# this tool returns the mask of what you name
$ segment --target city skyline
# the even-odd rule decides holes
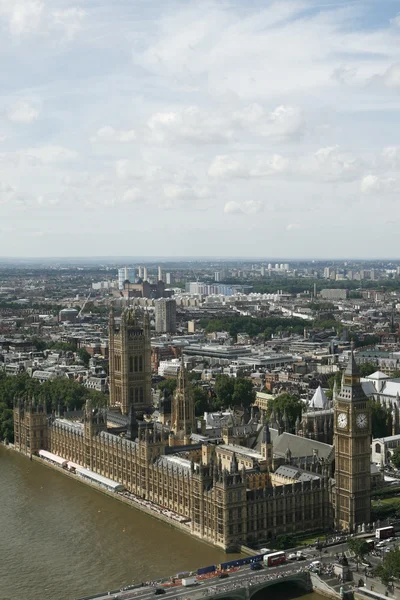
[[[107,6],[98,0],[81,0],[72,5],[64,0],[28,0],[12,2],[0,0],[0,47],[7,62],[0,101],[0,256],[38,257],[103,255],[105,244],[116,254],[127,255],[148,244],[156,254],[183,255],[182,249],[205,256],[234,256],[240,246],[242,258],[270,254],[292,257],[321,255],[330,258],[398,256],[396,200],[400,187],[400,141],[393,125],[399,112],[400,62],[399,50],[400,22],[397,2],[305,0],[301,2],[223,1],[152,3],[118,0]]]

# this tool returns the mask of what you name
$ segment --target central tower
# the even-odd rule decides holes
[[[189,439],[190,434],[196,431],[196,424],[193,398],[190,387],[187,380],[187,374],[182,357],[180,369],[177,378],[177,387],[174,394],[172,402],[171,427],[176,436],[183,435],[185,438]]]
[[[354,358],[352,350],[349,362],[343,375],[340,393],[336,396],[334,421],[335,445],[335,504],[336,526],[339,530],[355,531],[358,525],[370,523],[371,491],[370,452],[371,430],[371,416],[367,398],[360,383],[360,372]]]
[[[136,413],[144,412],[152,406],[151,383],[151,347],[149,318],[146,311],[128,308],[123,310],[120,321],[115,318],[113,311],[110,312],[109,323],[109,362],[110,384],[110,406],[120,407],[122,414],[128,414],[130,406],[133,406]]]

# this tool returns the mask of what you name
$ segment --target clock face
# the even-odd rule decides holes
[[[337,424],[339,428],[346,428],[347,426],[348,421],[346,413],[339,413],[339,414],[337,418]]]
[[[368,423],[367,415],[363,413],[361,413],[357,415],[356,419],[356,423],[358,428],[363,429],[367,427]]]

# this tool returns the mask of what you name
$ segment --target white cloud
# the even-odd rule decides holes
[[[257,159],[254,166],[250,171],[250,175],[253,177],[263,177],[272,175],[277,174],[283,174],[288,171],[290,167],[290,163],[289,159],[277,154],[275,154],[270,157],[261,157]]]
[[[362,178],[360,186],[361,190],[364,194],[387,193],[398,191],[399,187],[399,183],[395,178],[385,177],[380,177],[376,175],[370,174]]]
[[[62,28],[65,32],[67,39],[72,40],[80,29],[82,28],[82,22],[86,16],[87,13],[82,9],[77,7],[71,7],[66,9],[53,11],[51,15],[52,17],[54,26]]]
[[[228,110],[224,107],[214,106],[212,110],[205,110],[195,106],[190,106],[179,111],[161,112],[153,114],[147,122],[147,126],[150,132],[151,140],[158,142],[164,142],[179,140],[195,143],[203,143],[220,144],[235,141],[239,136],[248,135],[269,138],[276,141],[282,141],[299,136],[302,132],[304,124],[301,110],[297,107],[291,106],[279,106],[269,113],[260,104],[254,103],[243,108]]]
[[[234,113],[234,119],[241,127],[250,129],[254,134],[279,141],[288,139],[299,136],[303,130],[304,124],[302,112],[298,107],[281,105],[275,108],[272,112],[268,113],[258,104],[252,104],[241,110]]]
[[[15,188],[11,185],[10,184],[3,181],[0,181],[0,204],[5,204],[9,202],[11,200],[15,193]]]
[[[395,17],[390,20],[391,24],[392,24],[397,27],[400,27],[400,14],[397,14],[396,17]]]
[[[327,146],[319,149],[310,157],[306,157],[298,162],[298,171],[305,175],[314,176],[318,179],[328,182],[340,182],[351,181],[355,179],[359,176],[361,166],[359,159],[349,153],[342,151],[339,146]]]
[[[18,153],[18,156],[23,160],[36,159],[40,163],[48,164],[50,163],[67,162],[72,161],[77,159],[78,155],[75,151],[69,149],[62,146],[52,145],[26,149]]]
[[[398,167],[400,164],[400,146],[389,146],[384,148],[382,152],[382,156],[385,162],[389,164],[392,167]]]
[[[291,223],[287,225],[286,228],[287,231],[291,231],[300,230],[302,228],[300,224],[296,223]]]
[[[37,0],[0,0],[0,16],[6,19],[10,33],[13,35],[19,36],[30,32],[36,29],[40,23],[44,9],[44,3]]]
[[[240,203],[235,201],[230,201],[225,204],[224,208],[224,212],[228,214],[235,214],[240,213],[242,212]]]
[[[24,124],[28,124],[33,122],[37,120],[39,116],[39,110],[27,101],[18,101],[13,105],[9,107],[8,112],[8,118],[13,122]]]
[[[134,204],[138,202],[143,201],[143,195],[141,190],[137,188],[130,188],[125,191],[122,196],[122,203],[127,204]]]
[[[147,126],[150,132],[151,139],[158,142],[162,142],[170,140],[179,139],[195,143],[219,143],[228,141],[232,139],[233,132],[228,120],[223,116],[219,115],[217,111],[205,111],[196,106],[190,106],[178,112],[160,112],[153,114],[147,122]]]
[[[208,170],[209,177],[222,178],[245,178],[249,176],[247,169],[238,161],[227,155],[219,155],[215,157]]]
[[[136,138],[136,134],[134,130],[116,130],[110,126],[101,127],[91,139],[92,143],[100,143],[119,142],[128,143],[134,141]]]
[[[264,210],[264,203],[259,200],[248,200],[243,202],[233,201],[229,201],[225,204],[224,209],[225,214],[244,214],[251,215],[259,213]]]
[[[400,87],[400,63],[397,62],[389,66],[382,74],[376,75],[372,77],[372,81],[383,84],[385,87],[389,88],[396,89]]]

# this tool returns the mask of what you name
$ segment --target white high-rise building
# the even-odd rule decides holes
[[[148,276],[147,267],[143,267],[143,281],[148,281]]]
[[[136,271],[136,269],[132,267],[124,267],[119,269],[118,270],[118,287],[121,291],[122,290],[124,286],[124,281],[128,281],[131,283],[135,283]]]
[[[158,281],[162,281],[162,270],[161,266],[158,266]]]

